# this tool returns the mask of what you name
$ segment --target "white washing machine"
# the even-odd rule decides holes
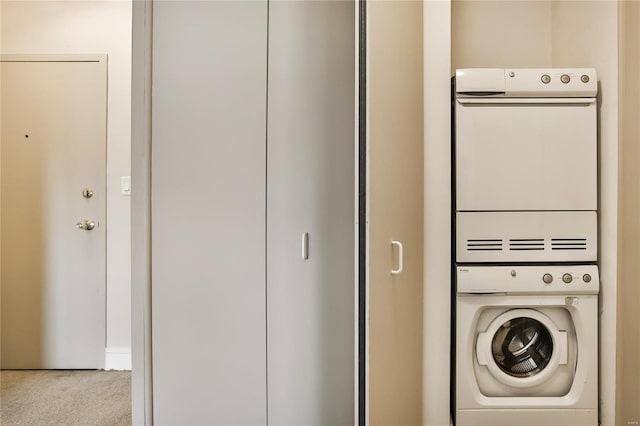
[[[598,303],[599,279],[597,265],[485,266],[484,265],[457,266],[457,296],[455,393],[456,397],[455,424],[459,426],[539,426],[543,425],[566,426],[596,426],[598,421]]]

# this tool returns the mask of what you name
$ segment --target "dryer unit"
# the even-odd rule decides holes
[[[538,426],[546,424],[560,426],[596,426],[598,421],[598,348],[597,295],[599,288],[597,265],[556,265],[548,266],[457,266],[456,377],[455,381],[456,399],[455,424],[459,426]]]
[[[455,124],[455,186],[457,262],[597,261],[597,247],[597,77],[594,68],[582,69],[465,69],[456,71],[454,116]]]

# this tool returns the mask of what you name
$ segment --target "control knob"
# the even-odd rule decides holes
[[[571,274],[567,273],[565,273],[564,275],[563,273],[562,279],[564,283],[569,284],[572,282],[573,278]]]

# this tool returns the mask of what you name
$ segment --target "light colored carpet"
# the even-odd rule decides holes
[[[131,393],[130,389],[131,377],[130,372],[75,370],[77,371],[57,370],[5,370],[0,372],[0,424],[10,426],[56,426],[77,425],[87,426],[92,425],[117,426],[131,424]]]

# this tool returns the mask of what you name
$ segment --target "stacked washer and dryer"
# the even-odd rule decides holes
[[[454,421],[456,425],[595,426],[598,422],[598,296],[599,292],[597,194],[597,78],[595,69],[457,69],[454,85],[454,164],[455,324]]]

